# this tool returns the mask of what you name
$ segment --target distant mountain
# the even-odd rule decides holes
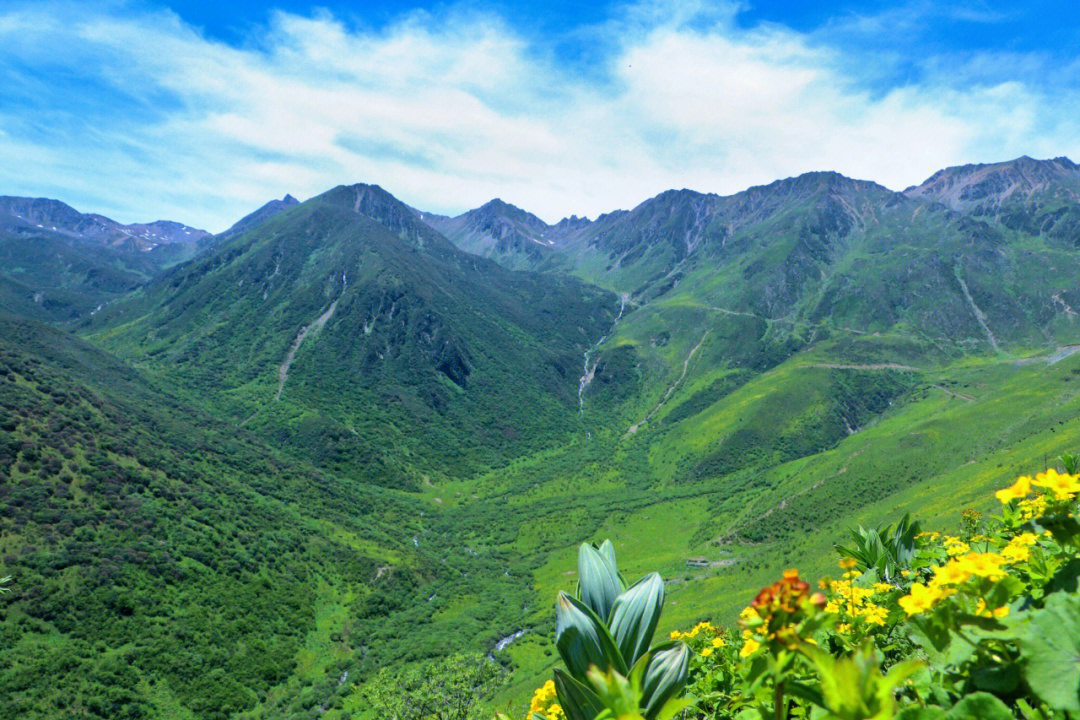
[[[905,190],[906,196],[939,202],[954,210],[1033,235],[1043,235],[1075,247],[1080,246],[1080,166],[1064,157],[1047,160],[1036,160],[1026,156],[1007,162],[953,167],[937,172],[922,184]]]
[[[185,383],[217,395],[221,411],[309,457],[321,457],[341,471],[359,472],[371,482],[405,486],[417,482],[416,468],[435,473],[483,467],[547,444],[569,431],[558,419],[574,413],[582,354],[608,330],[620,306],[613,295],[566,277],[511,272],[493,262],[463,252],[422,221],[413,210],[376,185],[341,186],[268,219],[153,280],[126,301],[110,305],[83,328],[116,352],[185,378]]]
[[[286,194],[282,199],[269,201],[258,209],[242,218],[227,230],[220,234],[219,238],[227,238],[235,236],[281,212],[293,208],[300,202],[290,194]]]
[[[534,215],[496,198],[482,206],[456,217],[448,217],[431,214],[421,214],[422,219],[465,251],[492,259],[514,269],[535,268],[554,258],[553,248],[563,233],[549,226]]]
[[[211,233],[176,222],[161,220],[155,222],[125,225],[100,215],[80,213],[70,206],[60,201],[53,199],[0,196],[0,229],[22,234],[32,233],[36,230],[45,230],[93,243],[108,246],[123,246],[144,251],[149,251],[159,246],[172,244],[193,245]]]
[[[161,221],[146,224],[124,225],[99,215],[81,213],[63,202],[49,199],[3,196],[0,202],[0,308],[27,317],[48,321],[69,321],[90,315],[117,298],[131,291],[165,268],[190,258],[200,250],[200,243],[211,237],[208,233],[177,222]]]

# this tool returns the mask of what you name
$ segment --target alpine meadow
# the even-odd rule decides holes
[[[949,119],[911,134],[905,102],[891,93],[933,93],[929,60],[888,70],[867,59],[847,80],[867,89],[820,89],[838,57],[871,58],[853,38],[927,10],[913,3],[873,16],[841,2],[821,15],[757,4],[299,10],[286,2],[261,31],[262,9],[137,3],[0,7],[0,720],[1074,720],[1080,718],[1080,166],[1065,157],[927,166],[907,189],[891,186],[934,154],[955,158],[961,122],[986,124],[968,148],[1052,147],[1058,114],[1025,130],[1002,84],[951,85]],[[634,105],[635,69],[705,84],[717,62],[733,64],[724,98],[757,124],[743,133],[732,114],[663,124]],[[987,47],[944,36],[975,21],[942,11],[925,53],[975,73],[1012,71],[987,60]],[[754,104],[759,96],[786,102],[838,103],[835,128],[814,111],[795,132]],[[559,166],[559,146],[600,142],[589,122],[642,123],[632,134],[620,123],[592,156]],[[1014,28],[1009,53],[1048,63],[1057,50],[1025,56],[1026,21],[1006,13],[979,26]],[[634,207],[551,222],[552,196],[568,208],[595,207],[613,192]],[[742,178],[788,176],[744,190],[641,190],[682,174],[702,189],[731,187]],[[1075,44],[1062,49],[1061,107],[1076,107]],[[896,114],[896,140],[878,155],[877,122],[857,119],[884,109]],[[309,100],[306,118],[258,115],[261,101]],[[323,122],[382,128],[383,141],[349,139]],[[279,75],[284,85],[257,91],[248,117],[230,103]],[[55,31],[70,60],[37,46],[38,31]],[[883,184],[825,168],[881,167]],[[745,69],[746,57],[779,58],[763,75]],[[725,145],[714,158],[696,159],[714,131]],[[183,222],[229,216],[214,233]],[[177,220],[126,221],[177,207]],[[792,75],[811,84],[776,99]]]

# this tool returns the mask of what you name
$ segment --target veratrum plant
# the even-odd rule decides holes
[[[919,522],[911,520],[910,515],[906,514],[894,529],[891,525],[870,529],[859,526],[857,530],[849,530],[854,542],[851,546],[836,545],[835,549],[842,556],[855,559],[861,571],[877,570],[879,576],[886,582],[891,582],[901,569],[909,569],[917,549],[916,537],[922,531]]]
[[[687,681],[689,650],[683,642],[666,642],[650,647],[664,604],[664,584],[658,573],[650,573],[628,588],[617,568],[614,547],[608,539],[601,545],[581,544],[578,557],[578,585],[576,597],[560,592],[557,601],[556,646],[567,671],[556,669],[554,680],[559,703],[568,720],[594,720],[601,712],[612,711],[613,683],[624,683],[631,677],[636,713],[646,720],[660,720],[672,712]],[[542,714],[534,713],[533,720],[546,720]],[[608,678],[606,686],[598,687],[601,678]],[[620,705],[626,702],[626,696],[621,696]]]

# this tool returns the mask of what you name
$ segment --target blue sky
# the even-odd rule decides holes
[[[1032,156],[1080,155],[1080,14],[1077,3],[1055,2],[674,2],[468,2],[462,3],[364,2],[93,2],[8,0],[0,6],[0,194],[45,195],[127,222],[171,218],[217,231],[270,198],[291,193],[303,199],[341,183],[374,182],[426,211],[457,213],[497,196],[552,220],[628,207],[673,186],[725,193],[810,170],[831,169],[901,189],[948,165]]]

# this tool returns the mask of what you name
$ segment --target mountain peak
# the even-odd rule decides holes
[[[5,196],[0,196],[0,226],[9,226],[20,232],[50,231],[81,240],[110,246],[125,245],[142,250],[150,250],[159,245],[180,244],[193,244],[210,234],[175,221],[159,220],[154,222],[125,225],[99,214],[82,213],[66,203],[54,199]]]
[[[1080,167],[1065,156],[1041,160],[1024,155],[1016,159],[996,163],[963,165],[946,168],[935,173],[923,183],[903,191],[908,196],[938,201],[954,210],[979,214],[995,212],[1004,202],[1022,202],[1039,193],[1063,189],[1073,197],[1080,197]]]
[[[276,214],[300,204],[298,200],[290,194],[286,194],[281,200],[271,200],[253,212],[244,217],[223,233],[222,237],[231,237],[243,232],[263,222]]]

